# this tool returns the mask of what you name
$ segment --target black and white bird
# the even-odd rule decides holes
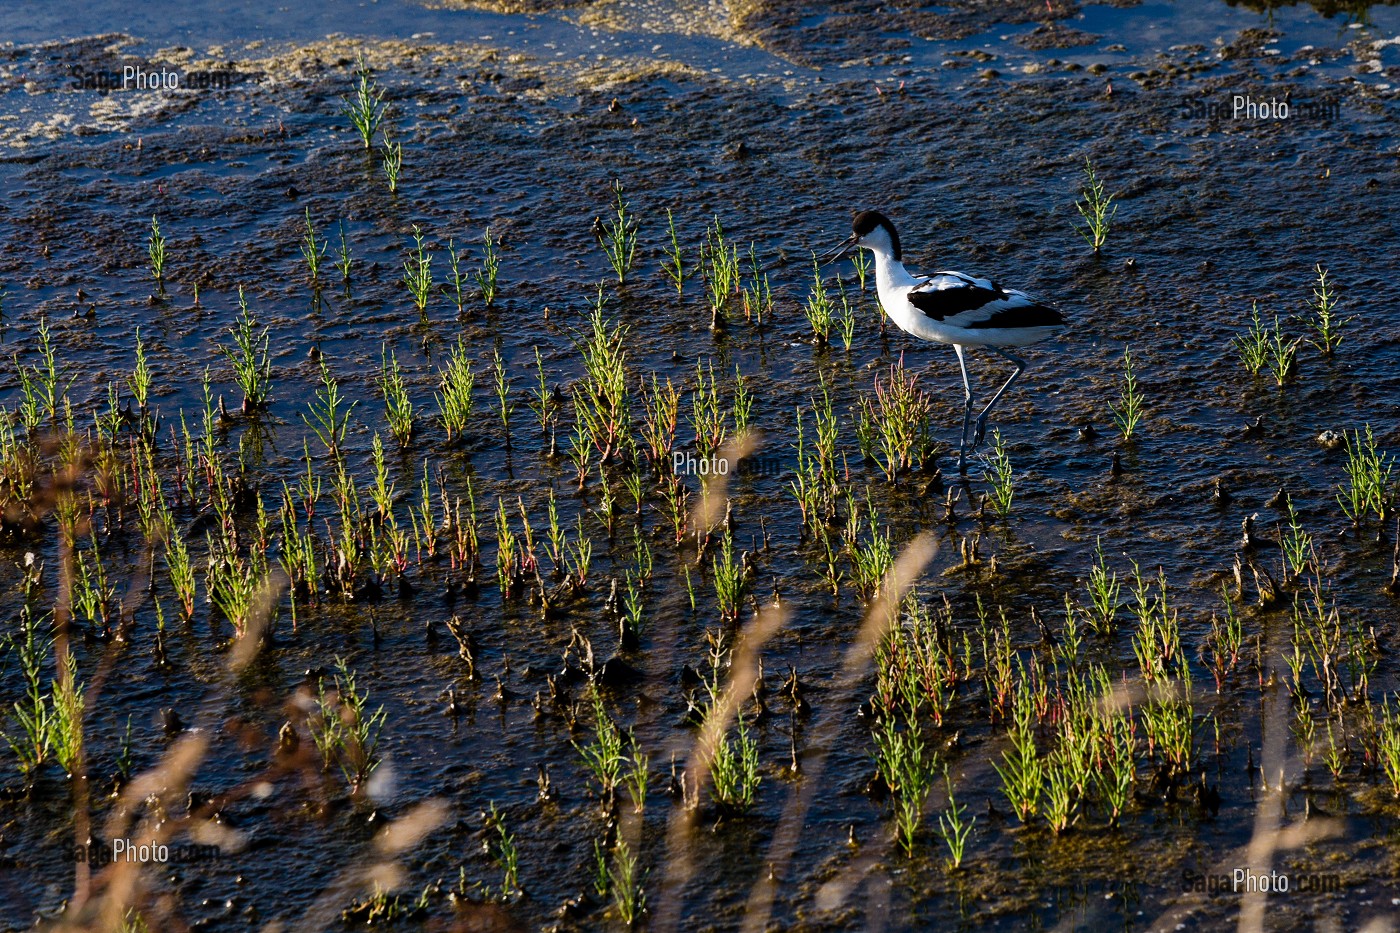
[[[958,357],[965,389],[965,412],[959,450],[959,473],[966,473],[967,455],[983,441],[988,414],[1026,368],[1026,362],[1005,349],[1031,345],[1060,334],[1067,326],[1061,311],[1018,290],[1002,288],[990,280],[948,270],[917,278],[904,268],[899,237],[892,222],[878,211],[863,211],[855,216],[850,237],[826,257],[827,263],[848,256],[861,247],[874,254],[877,290],[882,308],[901,330],[923,340],[952,345]],[[973,397],[964,357],[964,347],[986,347],[1015,364],[1015,370],[981,410],[973,423]]]

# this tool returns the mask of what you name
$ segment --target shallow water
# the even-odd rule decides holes
[[[202,602],[191,625],[175,622],[165,589],[168,665],[156,664],[153,605],[141,602],[128,644],[79,644],[80,680],[110,671],[85,726],[94,785],[107,780],[129,715],[138,771],[155,765],[168,744],[158,713],[172,707],[213,740],[191,789],[232,798],[221,809],[244,848],[146,875],[180,920],[217,930],[297,923],[348,867],[365,863],[377,827],[430,797],[448,801],[453,816],[404,858],[406,898],[439,881],[425,926],[549,926],[564,900],[589,890],[594,840],[606,832],[564,714],[531,708],[577,627],[606,659],[617,644],[603,601],[631,558],[631,518],[611,544],[595,519],[592,587],[564,619],[500,597],[492,577],[495,505],[521,499],[538,529],[553,487],[564,525],[598,504],[598,482],[578,496],[567,461],[551,461],[526,403],[538,347],[550,382],[571,393],[582,370],[572,342],[607,264],[589,228],[620,179],[642,227],[635,282],[608,290],[607,314],[630,325],[629,369],[692,386],[697,360],[747,375],[771,471],[732,486],[736,546],[756,550],[755,603],[779,596],[792,615],[763,653],[772,717],[754,726],[764,775],[752,813],[722,820],[707,807],[688,848],[693,869],[678,895],[666,841],[670,761],[691,749],[680,671],[705,666],[704,631],[717,625],[708,570],[691,569],[700,605],[694,613],[659,510],[643,516],[656,561],[641,649],[624,655],[644,679],[606,692],[612,713],[650,752],[654,782],[639,836],[654,922],[690,929],[738,928],[792,792],[816,786],[794,860],[777,877],[773,922],[796,928],[1214,928],[1237,919],[1242,899],[1182,892],[1182,876],[1238,866],[1255,829],[1265,716],[1289,700],[1248,671],[1218,692],[1199,652],[1250,514],[1266,537],[1287,517],[1269,500],[1285,487],[1318,545],[1332,597],[1387,645],[1395,629],[1390,536],[1352,535],[1334,500],[1346,458],[1314,438],[1369,424],[1383,450],[1400,447],[1395,351],[1400,325],[1385,289],[1397,276],[1395,174],[1400,11],[1386,6],[1329,18],[1302,4],[1263,13],[1208,2],[1066,9],[1057,24],[1096,37],[1082,45],[1033,49],[1034,16],[949,7],[932,20],[875,19],[869,10],[779,5],[729,40],[654,30],[665,18],[601,7],[530,16],[385,3],[296,5],[253,24],[212,3],[169,11],[91,2],[0,15],[0,228],[5,351],[33,363],[40,317],[50,321],[80,425],[130,369],[138,325],[154,369],[164,458],[181,408],[196,436],[203,371],[232,410],[240,398],[223,356],[240,286],[272,337],[273,403],[260,420],[233,419],[222,449],[246,460],[271,510],[299,472],[319,347],[356,407],[345,451],[362,484],[383,412],[376,385],[382,345],[396,352],[424,416],[407,456],[389,455],[391,478],[413,499],[425,457],[458,497],[471,477],[483,519],[482,591],[471,598],[445,566],[412,568],[413,596],[305,609],[236,681],[225,675],[220,645],[231,632]],[[1199,774],[1222,796],[1219,811],[1151,798],[1147,761],[1121,829],[1092,820],[1059,837],[1011,818],[993,765],[1007,744],[976,687],[959,697],[937,735],[960,799],[978,817],[967,867],[949,874],[930,832],[911,861],[888,848],[889,806],[864,793],[874,769],[869,731],[837,678],[863,609],[849,588],[833,601],[791,495],[795,407],[807,405],[829,383],[853,488],[865,490],[900,546],[927,528],[941,543],[920,592],[952,606],[954,639],[977,639],[976,603],[1005,608],[1022,655],[1041,649],[1031,607],[1057,631],[1101,540],[1115,570],[1164,567],[1195,678]],[[951,444],[961,410],[953,354],[879,327],[873,292],[860,297],[854,346],[816,349],[801,310],[811,279],[810,257],[843,239],[851,210],[874,205],[897,220],[913,268],[974,270],[1056,302],[1073,324],[1064,340],[1027,352],[1033,365],[997,413],[1018,480],[1010,520],[978,519],[971,504],[987,487],[975,476],[950,522],[928,476],[889,485],[859,457],[850,409],[900,355],[934,396],[938,439]],[[1393,809],[1372,769],[1357,761],[1339,784],[1289,742],[1289,820],[1310,804],[1339,818],[1335,837],[1278,855],[1277,866],[1341,876],[1341,892],[1271,897],[1267,927],[1353,926],[1394,913]],[[384,786],[369,807],[281,778],[270,797],[248,796],[306,673],[345,657],[386,712]],[[28,795],[6,756],[1,807],[6,928],[25,929],[71,895],[72,806],[61,774]],[[742,248],[752,241],[778,295],[771,321],[713,334],[698,279],[678,298],[658,273],[668,207],[693,257],[713,216]],[[1254,302],[1299,335],[1316,262],[1329,269],[1350,322],[1333,361],[1303,345],[1295,378],[1282,389],[1244,372],[1231,345]],[[445,296],[420,321],[399,278],[413,227],[423,229],[441,281],[448,238],[476,247],[488,226],[503,241],[500,306],[458,317]],[[386,88],[405,169],[395,197],[336,111],[361,50]],[[136,61],[190,71],[228,61],[251,78],[229,89],[161,95],[71,89],[72,67],[97,75]],[[523,895],[492,915],[453,908],[445,893],[459,878],[498,884],[480,811],[499,806],[520,849]],[[437,369],[460,333],[477,359],[477,424],[455,448],[431,419]],[[323,236],[344,230],[362,270],[314,301],[296,243],[308,208]],[[1118,195],[1120,209],[1104,254],[1095,258],[1070,227],[1086,155]],[[1196,99],[1228,109],[1233,95],[1338,103],[1335,117],[1253,123],[1186,113]],[[1125,346],[1132,349],[1148,410],[1137,440],[1121,443],[1111,422]],[[24,553],[59,566],[51,519],[44,534],[5,547],[6,614],[17,614]],[[110,574],[125,580],[143,560],[132,516],[101,522]],[[169,300],[152,303],[144,243],[154,214],[170,242]],[[513,449],[494,418],[489,361],[498,348],[514,381]],[[455,613],[477,636],[477,680],[470,680],[442,623]],[[1090,655],[1136,675],[1129,624]],[[1247,631],[1282,646],[1290,625],[1283,609],[1247,614]],[[809,689],[809,721],[773,696],[790,665]],[[975,533],[985,562],[977,573],[947,573]],[[973,379],[990,387],[1005,365],[973,351]],[[794,753],[808,763],[830,753],[819,781],[786,773]],[[5,708],[24,691],[14,662],[0,668]],[[1381,653],[1372,698],[1395,688],[1394,662]],[[565,928],[607,926],[601,907],[588,907]],[[538,765],[547,764],[558,800],[537,800]],[[352,886],[319,929],[366,891]],[[19,393],[12,366],[2,382],[12,409]]]

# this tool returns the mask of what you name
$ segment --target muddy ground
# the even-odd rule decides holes
[[[49,321],[82,422],[130,368],[136,327],[147,344],[165,425],[197,416],[202,372],[233,408],[238,394],[222,355],[241,288],[272,337],[273,403],[260,419],[232,418],[223,441],[275,497],[299,472],[318,350],[357,401],[346,451],[362,478],[383,415],[375,384],[384,345],[403,363],[415,401],[431,410],[436,368],[460,334],[478,359],[479,425],[455,447],[430,423],[391,471],[411,491],[425,457],[459,496],[470,476],[484,516],[518,497],[538,518],[553,487],[566,525],[595,502],[596,488],[579,495],[524,405],[538,348],[551,383],[567,395],[582,373],[573,340],[608,265],[591,229],[621,180],[642,233],[635,280],[610,291],[608,312],[630,326],[629,367],[689,386],[698,360],[750,380],[763,453],[781,466],[732,485],[736,541],[755,551],[754,605],[778,600],[792,615],[763,656],[770,693],[794,669],[814,712],[805,719],[775,697],[756,728],[764,776],[754,811],[741,819],[703,813],[682,887],[666,846],[671,756],[690,747],[682,669],[703,666],[710,607],[689,608],[679,553],[644,519],[657,562],[641,647],[619,654],[641,677],[608,690],[610,708],[651,750],[654,787],[640,830],[653,914],[689,930],[738,927],[791,793],[805,785],[790,762],[830,753],[794,858],[776,881],[772,920],[786,928],[1214,928],[1237,917],[1239,897],[1182,892],[1182,875],[1232,865],[1254,832],[1265,709],[1288,698],[1259,684],[1278,659],[1219,691],[1197,656],[1198,773],[1220,805],[1143,794],[1118,829],[1094,825],[1059,836],[1010,818],[992,765],[1006,742],[975,695],[962,696],[938,733],[962,800],[978,818],[968,865],[948,874],[932,837],[912,860],[888,849],[888,805],[864,792],[874,769],[869,731],[833,685],[863,606],[825,592],[791,495],[795,411],[829,382],[851,473],[902,544],[927,528],[942,545],[920,590],[952,605],[955,631],[976,637],[976,601],[1006,609],[1021,650],[1042,639],[1030,610],[1058,626],[1065,592],[1080,592],[1098,539],[1117,570],[1163,567],[1182,615],[1182,642],[1195,657],[1232,574],[1245,518],[1273,538],[1285,488],[1318,543],[1333,598],[1373,631],[1380,653],[1373,694],[1394,689],[1393,526],[1354,533],[1335,503],[1346,455],[1315,438],[1370,424],[1382,449],[1400,450],[1396,167],[1399,67],[1390,33],[1326,22],[1327,46],[1261,24],[1208,41],[1120,52],[1125,37],[1078,20],[1072,4],[962,5],[903,13],[872,35],[867,4],[826,11],[784,2],[729,10],[728,25],[700,33],[774,56],[713,71],[674,57],[523,53],[499,38],[339,38],[184,48],[119,34],[0,47],[0,266],[5,354],[32,361],[40,318]],[[487,570],[474,596],[425,567],[407,595],[308,610],[236,681],[222,674],[219,623],[169,624],[164,665],[153,655],[153,604],[142,602],[126,644],[79,644],[79,671],[111,670],[85,721],[94,785],[109,780],[129,716],[138,771],[155,765],[177,735],[161,712],[172,708],[211,742],[190,790],[216,799],[233,834],[220,858],[148,873],[164,929],[294,928],[349,866],[365,863],[377,827],[428,798],[448,801],[452,815],[404,858],[406,899],[435,884],[427,913],[402,924],[438,929],[600,927],[601,906],[560,907],[589,890],[593,840],[605,833],[565,717],[531,705],[570,645],[570,626],[498,594]],[[953,354],[881,326],[873,291],[861,296],[853,347],[815,348],[803,313],[812,256],[844,238],[853,209],[879,207],[898,222],[911,267],[977,271],[1056,302],[1072,322],[1066,338],[1028,352],[1033,366],[998,413],[1018,482],[1009,521],[977,516],[978,476],[945,521],[950,467],[891,486],[856,451],[850,408],[901,355],[933,394],[940,441],[953,443],[962,404]],[[1354,927],[1396,912],[1395,806],[1363,763],[1338,783],[1289,746],[1287,814],[1327,813],[1324,837],[1278,857],[1292,872],[1339,874],[1343,890],[1271,898],[1267,928]],[[241,790],[265,768],[297,686],[345,656],[386,711],[387,788],[368,807],[290,781],[263,798]],[[28,791],[1,755],[0,856],[7,860],[0,927],[19,930],[58,912],[72,891],[73,804],[61,771]],[[713,333],[698,280],[679,298],[659,274],[668,208],[692,256],[716,216],[736,243],[752,243],[778,294],[771,320]],[[1298,333],[1318,262],[1332,273],[1349,325],[1333,360],[1305,346],[1285,387],[1245,373],[1232,346],[1254,302]],[[420,321],[400,281],[406,243],[419,227],[444,275],[447,240],[476,247],[488,227],[502,242],[499,303],[462,316],[440,295]],[[382,87],[404,155],[397,195],[338,112],[361,54]],[[498,906],[454,904],[446,892],[460,877],[496,883],[482,813],[494,802],[517,837],[523,893]],[[597,532],[594,586],[571,616],[603,658],[617,650],[604,582],[630,558],[631,538]],[[110,74],[131,63],[234,76],[222,90],[145,93],[74,88],[75,74]],[[344,230],[362,270],[313,296],[297,246],[306,210],[327,236]],[[1109,244],[1095,256],[1071,227],[1086,156],[1119,196]],[[1234,94],[1337,105],[1329,118],[1258,122],[1192,115],[1194,100],[1226,107]],[[1132,444],[1118,438],[1111,418],[1125,345],[1136,359],[1148,415]],[[52,534],[5,547],[0,602],[15,613],[26,551],[57,565]],[[487,382],[493,350],[506,360],[519,397],[508,451]],[[170,242],[168,297],[152,300],[145,241],[153,214]],[[1287,636],[1284,610],[1247,610],[1248,632],[1271,647]],[[471,679],[441,624],[456,614],[480,642]],[[1093,650],[1126,670],[1135,664],[1127,631]],[[114,577],[135,573],[142,556],[113,531]],[[357,925],[338,913],[365,893],[352,887],[315,928]],[[607,12],[568,3],[562,15],[602,30]],[[973,378],[990,386],[1004,365],[974,351]],[[981,565],[952,573],[970,536],[980,535]],[[4,708],[23,692],[14,665],[0,669]],[[546,766],[557,797],[540,799],[538,767]],[[504,4],[509,14],[559,5]]]

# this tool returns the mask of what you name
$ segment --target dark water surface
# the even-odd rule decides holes
[[[174,472],[179,411],[198,440],[203,372],[231,410],[241,398],[225,357],[240,288],[272,340],[272,405],[256,419],[232,413],[218,437],[228,468],[241,460],[270,512],[304,468],[304,441],[329,485],[329,461],[302,417],[319,384],[316,349],[355,401],[344,453],[367,502],[373,434],[389,439],[376,383],[383,346],[396,352],[422,414],[412,447],[387,459],[404,525],[426,462],[452,498],[475,493],[483,542],[477,594],[446,564],[416,566],[381,599],[282,608],[276,640],[236,679],[225,672],[229,626],[201,600],[191,624],[177,621],[163,569],[153,597],[164,605],[166,664],[157,659],[153,600],[138,600],[127,642],[77,641],[79,680],[95,683],[84,724],[93,786],[109,787],[128,716],[137,772],[156,765],[170,742],[160,711],[172,708],[211,742],[189,789],[223,801],[224,855],[145,872],[151,929],[347,929],[339,913],[370,890],[343,874],[374,862],[373,835],[425,799],[446,800],[451,816],[402,858],[404,902],[430,887],[427,914],[399,922],[404,929],[615,928],[601,904],[560,905],[592,889],[593,841],[612,838],[573,743],[591,736],[591,712],[576,723],[546,697],[575,631],[589,638],[600,662],[618,651],[608,581],[626,578],[638,526],[656,558],[640,648],[619,653],[642,677],[604,691],[609,710],[651,754],[652,789],[642,818],[624,820],[640,851],[653,922],[685,929],[739,929],[792,794],[814,788],[794,859],[774,875],[773,923],[797,929],[1214,929],[1239,920],[1240,896],[1183,892],[1183,874],[1228,872],[1255,834],[1267,716],[1293,704],[1283,680],[1291,594],[1274,610],[1241,609],[1260,648],[1218,692],[1202,652],[1249,515],[1267,539],[1288,516],[1275,494],[1284,487],[1316,542],[1329,598],[1374,639],[1373,703],[1395,689],[1392,527],[1354,532],[1335,502],[1347,456],[1315,438],[1370,425],[1380,449],[1400,450],[1397,194],[1400,9],[1326,16],[1304,4],[1263,12],[1208,2],[1048,8],[1053,24],[1015,7],[970,33],[962,7],[928,8],[933,21],[867,7],[774,5],[752,29],[707,5],[577,6],[540,16],[386,3],[290,4],[254,19],[227,5],[39,4],[0,8],[0,277],[4,355],[35,364],[39,321],[48,321],[80,428],[128,378],[139,326],[155,379],[163,477]],[[918,590],[931,605],[951,605],[951,643],[981,661],[977,605],[1005,610],[1020,657],[1046,654],[1033,613],[1059,633],[1067,591],[1079,600],[1098,539],[1117,573],[1164,568],[1193,674],[1197,779],[1220,796],[1218,811],[1154,785],[1155,762],[1141,750],[1136,801],[1114,829],[1094,811],[1063,835],[1012,818],[997,773],[1007,732],[990,724],[981,681],[964,684],[935,736],[960,800],[977,819],[964,868],[948,873],[933,826],[947,799],[940,783],[913,859],[889,848],[890,804],[865,792],[875,766],[870,730],[856,715],[874,681],[845,696],[838,675],[865,610],[848,584],[833,600],[792,495],[796,407],[806,408],[829,385],[851,488],[874,507],[899,547],[927,529],[941,545]],[[606,534],[596,472],[580,494],[565,456],[553,459],[527,405],[537,352],[566,401],[583,373],[575,343],[608,266],[590,225],[608,212],[613,180],[622,181],[642,236],[633,279],[605,287],[607,317],[623,322],[637,419],[637,380],[655,373],[689,393],[703,360],[729,398],[736,367],[747,378],[767,469],[731,484],[735,547],[753,550],[752,605],[779,599],[792,614],[763,652],[770,716],[754,722],[763,776],[753,811],[738,818],[702,806],[683,885],[665,833],[676,810],[665,785],[692,747],[682,668],[707,669],[705,631],[720,629],[709,559],[672,546],[658,499]],[[1017,485],[1009,519],[977,516],[978,475],[946,521],[942,482],[924,474],[889,485],[857,449],[853,406],[900,356],[932,395],[939,441],[953,443],[962,403],[953,353],[880,326],[874,290],[859,296],[853,346],[815,347],[804,314],[812,256],[844,238],[852,210],[868,206],[896,219],[912,268],[975,271],[1056,302],[1072,323],[1062,341],[1027,351],[1033,365],[998,411]],[[1271,896],[1267,929],[1350,928],[1396,916],[1395,804],[1367,749],[1358,715],[1345,721],[1352,756],[1339,782],[1288,733],[1284,823],[1325,813],[1317,839],[1274,855],[1279,870],[1338,879],[1339,890]],[[386,713],[381,778],[368,802],[348,803],[340,786],[265,773],[298,686],[344,657]],[[0,928],[21,930],[57,913],[74,891],[70,782],[50,768],[30,792],[6,752],[0,755]],[[551,488],[567,529],[581,516],[595,549],[589,589],[559,618],[500,594],[493,575],[497,502],[543,531]],[[777,295],[770,320],[713,333],[698,276],[679,298],[659,273],[669,208],[692,263],[714,217],[745,253],[750,242]],[[1305,342],[1286,386],[1246,373],[1233,346],[1254,304],[1298,338],[1319,262],[1337,283],[1345,340],[1330,361]],[[488,227],[503,243],[497,307],[434,296],[422,321],[400,280],[413,229],[422,229],[441,283],[449,237],[476,262]],[[385,88],[404,170],[395,196],[338,111],[361,51]],[[248,79],[226,90],[149,93],[74,89],[72,78],[139,63],[189,72],[231,64]],[[476,423],[455,446],[432,417],[438,370],[460,334],[476,362]],[[501,883],[483,813],[493,803],[516,838],[523,892],[495,909],[450,900],[457,881]],[[314,297],[297,247],[306,210],[334,244],[342,225],[359,269]],[[1119,199],[1105,252],[1095,257],[1071,227],[1086,155]],[[109,576],[125,582],[147,562],[132,507],[93,519]],[[25,554],[60,565],[53,518],[3,548],[0,609],[17,619]],[[1147,416],[1131,444],[1112,425],[1125,345],[1136,360]],[[1222,116],[1236,95],[1322,104],[1320,115],[1254,123]],[[1084,649],[1117,675],[1137,676],[1128,611],[1117,634]],[[145,243],[154,214],[169,240],[168,298],[152,301]],[[491,385],[495,351],[512,379],[512,444],[507,447]],[[443,623],[455,614],[478,640],[473,680]],[[0,666],[0,709],[24,695],[13,646]],[[791,666],[807,689],[811,718],[796,715],[778,689]],[[972,351],[979,386],[1005,378],[1001,360]],[[960,544],[979,535],[982,565],[960,571]],[[825,757],[821,779],[791,774],[790,761]],[[19,405],[14,365],[0,379],[8,411]],[[557,799],[539,800],[537,766],[546,765]],[[567,400],[557,432],[561,453],[574,424]],[[1259,561],[1278,575],[1279,549],[1264,544]],[[682,395],[680,444],[693,440]],[[96,826],[112,807],[97,793]]]

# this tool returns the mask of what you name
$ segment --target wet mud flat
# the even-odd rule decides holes
[[[527,54],[495,40],[351,40],[165,49],[119,35],[0,49],[0,264],[9,423],[22,426],[23,373],[43,373],[42,321],[88,455],[74,485],[84,518],[71,553],[60,544],[57,479],[36,483],[33,522],[6,508],[4,709],[25,703],[24,612],[70,651],[85,691],[83,781],[50,758],[26,778],[6,752],[0,806],[7,928],[27,929],[84,889],[73,840],[147,828],[167,833],[173,859],[143,866],[131,906],[152,929],[339,928],[603,928],[621,925],[622,851],[632,854],[652,927],[844,929],[857,924],[1022,929],[1029,925],[1215,928],[1260,903],[1207,884],[1243,865],[1262,812],[1286,829],[1266,866],[1299,882],[1267,897],[1268,929],[1361,924],[1392,911],[1394,798],[1383,764],[1384,698],[1395,690],[1394,515],[1342,515],[1348,451],[1318,435],[1370,428],[1378,450],[1400,449],[1395,352],[1400,323],[1385,295],[1396,274],[1396,51],[1377,30],[1339,28],[1330,48],[1261,28],[1129,57],[1072,16],[935,36],[932,66],[911,59],[916,32],[886,47],[816,42],[784,7],[746,44],[778,54],[766,78],[657,58]],[[804,311],[814,289],[811,253],[837,244],[861,207],[878,207],[898,222],[911,268],[975,271],[1058,303],[1073,324],[1063,341],[1027,352],[1033,367],[997,411],[1016,496],[1000,518],[981,465],[961,488],[948,455],[962,411],[952,352],[905,339],[839,266],[855,327],[819,347]],[[695,452],[696,412],[711,385],[730,426],[741,374],[757,445],[753,468],[712,484],[729,502],[706,522],[699,476],[683,475],[685,528],[676,534],[659,480],[619,455],[578,478],[570,440],[591,385],[582,348],[622,348],[631,432],[640,439],[655,384],[679,389],[675,450]],[[1003,790],[1016,701],[997,697],[1004,663],[1019,694],[1045,697],[1034,738],[1050,761],[1076,672],[1100,665],[1132,700],[1133,780],[1119,817],[1086,791],[1059,833],[1038,813],[1022,822]],[[873,606],[852,555],[908,547],[922,532],[938,543],[901,615],[901,632],[927,619],[943,691],[914,705],[886,698],[888,655],[853,666],[850,650]],[[744,682],[744,653],[779,613],[756,684],[736,698],[761,781],[742,807],[690,789],[713,689]],[[269,515],[267,577],[292,545],[277,517],[287,498],[315,557],[311,585],[278,593],[270,635],[209,601],[209,564],[257,567],[259,499]],[[925,392],[937,455],[892,481],[859,444],[859,413],[901,364]],[[1319,263],[1335,284],[1344,340],[1328,358],[1304,339],[1282,387],[1238,360],[1253,303],[1291,339],[1304,337]],[[1179,710],[1143,671],[1133,563],[1179,630],[1167,683],[1190,698],[1188,761],[1172,766],[1144,717]],[[939,764],[910,855],[891,839],[901,795],[877,774],[878,735],[917,732]],[[316,743],[347,670],[383,717],[373,774],[357,785]],[[715,220],[774,295],[760,324],[732,294],[716,332],[700,257]],[[838,584],[793,492],[829,398],[840,483],[829,524]],[[339,110],[361,66],[385,92],[385,126],[404,148],[396,193]],[[237,78],[196,94],[74,89],[74,74],[111,74],[135,63]],[[631,732],[649,790],[603,792],[584,760],[604,718]],[[142,524],[154,474],[198,572],[191,618],[182,619],[167,557]],[[234,365],[240,287],[271,366],[268,404],[244,412]],[[1117,196],[1118,214],[1099,256],[1072,229],[1086,156]],[[613,217],[616,181],[638,226],[634,267],[620,286],[596,233]],[[475,378],[471,421],[451,438],[436,413],[457,342]],[[6,463],[64,463],[61,408],[6,445]],[[499,293],[489,308],[472,278],[460,313],[447,279],[449,240],[469,274],[482,266],[488,229],[499,251]],[[393,444],[381,394],[388,351],[419,414],[407,447]],[[49,612],[99,558],[111,592],[56,633]],[[1302,119],[1238,121],[1226,110],[1235,95],[1329,105]],[[1091,569],[1100,561],[1123,584],[1111,634],[1091,632]],[[972,830],[961,868],[949,869],[938,817],[951,814],[942,765]],[[1131,350],[1145,411],[1131,441],[1116,428],[1125,347]],[[334,452],[316,433],[327,373],[352,408]],[[403,280],[418,231],[435,279],[422,315]],[[586,583],[553,573],[547,529],[553,500],[567,569],[590,543]],[[370,564],[374,553],[391,525],[418,540],[402,570]],[[669,209],[690,275],[678,295],[663,273]],[[1221,620],[1233,613],[1244,632],[1238,659],[1217,677]],[[138,329],[153,381],[145,415],[131,391]],[[1290,504],[1316,555],[1289,575]],[[308,219],[327,248],[317,288],[300,247]],[[169,244],[162,284],[150,276],[151,217]],[[540,559],[540,582],[512,557],[499,578],[503,539]],[[994,356],[971,353],[980,387],[1005,377]],[[94,863],[94,906],[126,874]],[[411,521],[426,468],[431,537]],[[335,498],[339,472],[358,490],[357,522]],[[1310,580],[1328,608],[1309,642]],[[343,237],[355,260],[347,283],[331,265]],[[41,689],[63,676],[46,650]],[[474,507],[478,547],[459,535]],[[395,488],[375,504],[376,472]]]

